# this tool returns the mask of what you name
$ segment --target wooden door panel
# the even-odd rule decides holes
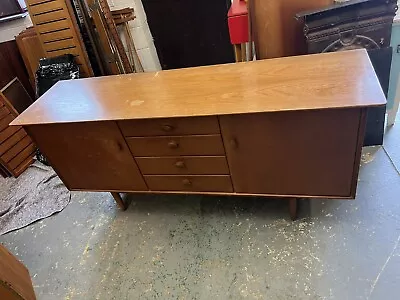
[[[49,160],[51,164],[68,188],[72,189],[93,190],[118,190],[122,191],[137,190],[147,190],[146,185],[119,129],[116,122],[108,121],[106,122],[96,122],[38,125],[29,126],[27,130],[36,142],[39,148]]]
[[[361,109],[333,109],[327,110],[299,111],[220,116],[220,123],[235,192],[284,195],[329,196],[351,197],[353,192],[353,177],[357,175],[359,159],[357,155],[359,127],[365,123],[361,121]]]

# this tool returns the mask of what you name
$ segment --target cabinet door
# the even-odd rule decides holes
[[[40,125],[27,126],[28,133],[32,136],[38,147],[46,156],[55,170],[68,188],[82,190],[122,191],[139,190],[147,190],[146,186],[133,157],[116,123],[109,120],[109,122],[97,122],[75,123]]]
[[[361,147],[359,139],[359,130],[365,123],[361,109],[333,109],[325,110],[282,112],[220,116],[220,123],[235,192],[257,194],[352,197],[354,193],[358,168]]]

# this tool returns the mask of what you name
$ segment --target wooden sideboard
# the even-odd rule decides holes
[[[188,193],[290,197],[292,217],[294,217],[297,197],[330,198],[355,198],[356,189],[367,107],[384,105],[386,101],[365,49],[333,53],[292,57],[241,63],[136,74],[103,77],[59,82],[11,123],[24,127],[50,162],[69,190],[110,191],[122,207],[123,203],[117,192]]]

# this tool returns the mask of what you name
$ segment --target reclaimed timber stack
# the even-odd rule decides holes
[[[21,112],[27,108],[31,103],[31,99],[19,81],[16,78],[0,91],[0,174],[5,177],[12,176],[17,177],[29,167],[32,162],[36,151],[36,147],[26,132],[22,127],[12,127],[8,125],[19,115],[18,110]]]
[[[8,124],[15,119],[17,115],[6,105],[6,101],[3,95],[0,93],[0,117],[1,115],[0,124],[0,162],[6,171],[5,174],[17,177],[32,163],[36,148],[31,139],[22,127],[10,127]]]
[[[29,12],[43,49],[47,58],[53,57],[65,54],[71,54],[75,56],[76,62],[79,66],[82,77],[92,77],[93,73],[87,53],[82,40],[75,16],[72,9],[71,5],[68,1],[60,0],[25,0]]]

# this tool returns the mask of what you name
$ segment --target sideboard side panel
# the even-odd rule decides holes
[[[116,123],[112,121],[106,121],[104,122],[96,122],[74,123],[56,124],[34,125],[25,127],[41,151],[48,159],[55,170],[68,188],[74,190],[95,190],[146,191],[147,187],[132,155]]]
[[[286,112],[248,114],[220,116],[220,123],[235,192],[240,193],[290,195],[308,196],[326,196],[353,197],[355,169],[358,165],[360,147],[357,145],[362,111],[359,107],[350,109],[310,110]]]

